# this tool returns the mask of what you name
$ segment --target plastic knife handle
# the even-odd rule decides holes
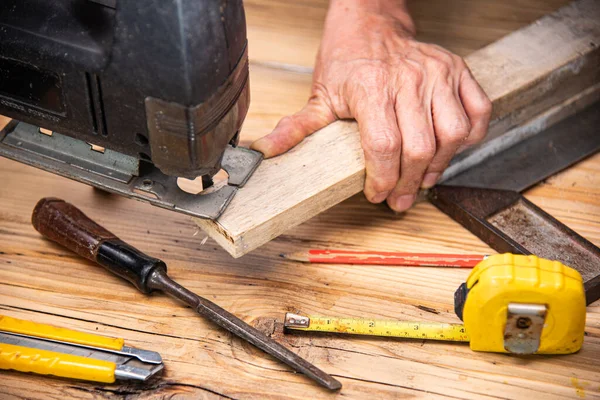
[[[0,332],[5,332],[51,340],[110,350],[118,351],[122,350],[124,343],[124,339],[120,338],[115,338],[97,335],[54,326],[0,315]]]
[[[115,380],[115,374],[116,364],[108,361],[39,349],[0,343],[0,369],[34,373],[48,375],[106,383],[113,383]]]
[[[77,208],[71,204],[56,198],[42,198],[33,209],[32,222],[35,229],[45,237],[58,243],[72,251],[89,260],[98,263],[111,272],[129,281],[138,289],[144,293],[148,293],[152,291],[148,286],[148,280],[154,270],[161,269],[166,272],[166,266],[163,261],[149,256],[124,242],[107,230],[93,221]]]

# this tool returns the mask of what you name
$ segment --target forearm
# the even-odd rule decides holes
[[[406,4],[406,0],[331,0],[327,17],[326,27],[341,27],[347,25],[348,19],[355,21],[359,21],[364,20],[366,16],[377,16],[395,20],[407,34],[414,36],[416,32],[415,24],[408,11]]]

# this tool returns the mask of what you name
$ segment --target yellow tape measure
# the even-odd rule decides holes
[[[469,342],[473,351],[504,352],[518,354],[567,354],[576,352],[582,347],[584,336],[586,312],[585,292],[581,275],[575,270],[556,261],[541,259],[532,255],[497,254],[482,261],[474,268],[466,282],[455,292],[455,311],[465,325],[428,322],[411,322],[367,319],[360,318],[310,317],[287,313],[284,325],[286,329],[321,332],[462,342]]]
[[[433,322],[414,322],[387,320],[380,320],[357,318],[345,318],[314,316],[304,316],[286,313],[284,324],[285,329],[319,332],[326,332],[348,334],[418,339],[463,342],[469,342],[469,337],[465,330],[464,325],[460,324],[437,323]]]

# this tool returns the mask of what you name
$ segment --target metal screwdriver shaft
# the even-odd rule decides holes
[[[189,305],[199,314],[207,318],[223,328],[243,339],[288,365],[294,369],[304,374],[330,390],[337,390],[341,388],[341,383],[312,364],[305,360],[227,311],[214,303],[191,292],[169,278],[164,270],[156,270],[151,274],[148,284],[152,289],[159,290]]]
[[[62,245],[89,260],[99,264],[111,272],[129,281],[140,291],[147,294],[157,289],[191,306],[197,313],[252,344],[298,371],[304,374],[330,390],[337,390],[341,388],[341,383],[272,339],[214,303],[193,293],[169,278],[167,274],[167,267],[163,261],[149,256],[129,245],[93,221],[74,206],[62,200],[54,198],[45,198],[40,200],[34,209],[32,217],[32,223],[36,230],[46,237]]]

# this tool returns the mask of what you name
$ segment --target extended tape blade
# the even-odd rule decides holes
[[[470,341],[463,324],[454,324],[430,322],[418,322],[356,318],[346,318],[315,316],[308,317],[295,314],[287,313],[283,324],[286,329],[295,330],[372,336],[393,337],[412,339],[466,342]]]

